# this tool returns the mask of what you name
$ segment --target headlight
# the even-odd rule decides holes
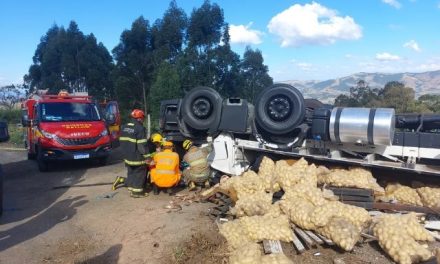
[[[100,133],[100,136],[107,136],[108,135],[108,131],[109,130],[105,129]]]
[[[47,132],[43,130],[41,130],[42,135],[47,138],[50,139],[55,139],[57,136],[54,134]]]

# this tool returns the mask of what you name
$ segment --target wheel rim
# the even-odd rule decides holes
[[[208,99],[204,97],[200,97],[196,99],[195,99],[192,105],[192,111],[195,116],[200,119],[205,119],[209,117],[212,111],[212,105],[209,99]]]
[[[277,95],[272,97],[271,97],[268,101],[266,105],[266,112],[271,119],[275,121],[283,121],[289,118],[290,115],[292,110],[292,104],[289,98],[285,96],[281,95]]]

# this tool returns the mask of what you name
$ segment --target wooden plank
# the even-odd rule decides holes
[[[391,203],[381,202],[376,202],[374,203],[373,204],[373,208],[376,209],[383,210],[402,211],[409,211],[422,213],[431,214],[437,214],[437,212],[425,207],[416,206],[412,205],[408,205]]]
[[[373,192],[371,190],[355,188],[337,187],[332,187],[330,186],[325,188],[332,190],[334,194],[338,196],[342,195],[345,196],[345,195],[358,196],[368,197],[373,196]]]
[[[301,242],[292,230],[292,234],[293,240],[292,242],[294,246],[299,253],[303,253],[305,250],[305,248]]]
[[[424,227],[427,229],[440,231],[440,221],[426,221]]]
[[[428,234],[429,233],[438,241],[440,241],[440,236],[437,232],[433,232],[428,230]]]
[[[263,240],[263,247],[265,254],[281,253],[283,252],[281,244],[279,240]]]
[[[294,230],[297,235],[304,241],[308,248],[316,247],[316,243],[309,237],[308,236],[302,229],[296,227]]]
[[[338,199],[341,201],[349,201],[366,202],[374,202],[374,197],[370,196],[370,197],[359,196],[343,195],[334,195],[340,198]]]
[[[305,230],[305,233],[318,244],[320,244],[320,245],[324,243],[325,242],[311,231],[309,230]]]
[[[317,234],[317,236],[321,238],[327,245],[332,246],[334,245],[334,242],[333,241],[329,239],[324,236],[320,235],[322,234]]]
[[[374,207],[374,203],[372,202],[365,202],[349,201],[340,201],[343,203],[356,206],[359,207],[361,207],[367,209],[367,210],[375,208]]]

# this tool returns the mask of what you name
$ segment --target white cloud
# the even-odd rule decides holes
[[[399,56],[391,54],[387,52],[382,52],[384,53],[377,53],[375,58],[380,61],[394,61],[402,59]]]
[[[343,17],[337,15],[337,11],[330,9],[315,2],[303,5],[296,4],[276,15],[271,19],[268,25],[269,32],[281,38],[281,46],[284,47],[292,46],[297,47],[309,44],[316,44],[320,45],[327,44],[331,44],[338,40],[354,40],[362,38],[362,31],[360,26],[356,23],[352,17],[348,16]]]
[[[396,0],[382,0],[382,2],[391,6],[397,9],[400,9],[401,8],[401,4]]]
[[[250,29],[251,25],[252,27],[252,22],[247,25],[235,25],[231,24],[229,28],[229,31],[231,39],[231,43],[244,44],[258,44],[262,43],[261,37],[263,33],[257,30]]]
[[[298,62],[300,63],[296,63],[296,66],[302,70],[305,71],[313,71],[314,69],[313,65],[310,63],[302,62]]]
[[[418,44],[415,40],[411,40],[409,41],[405,43],[404,43],[403,47],[411,49],[417,52],[421,52],[421,50]]]

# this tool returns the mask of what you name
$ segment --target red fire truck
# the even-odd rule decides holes
[[[25,128],[25,145],[28,150],[28,159],[37,159],[39,171],[48,171],[50,162],[57,160],[67,160],[94,159],[98,160],[101,164],[105,164],[111,149],[117,146],[119,142],[120,129],[120,117],[117,103],[112,101],[104,104],[96,104],[91,96],[80,95],[71,95],[65,92],[61,92],[57,95],[40,95],[36,94],[29,97],[22,105],[23,115],[23,125]]]

